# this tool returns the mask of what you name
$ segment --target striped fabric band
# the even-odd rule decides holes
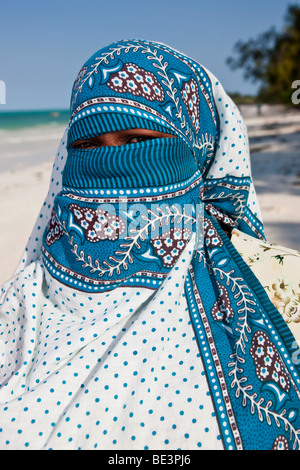
[[[129,188],[150,186],[158,186],[186,180],[198,170],[193,154],[180,138],[162,138],[142,142],[138,144],[130,144],[119,147],[117,152],[115,147],[100,147],[90,150],[70,148],[63,174],[63,185],[75,188]]]
[[[171,134],[176,134],[182,136],[176,129],[171,127],[168,123],[158,119],[141,117],[130,114],[108,112],[103,114],[96,113],[80,119],[72,123],[68,135],[68,147],[78,140],[82,140],[118,130],[133,129],[148,129]]]

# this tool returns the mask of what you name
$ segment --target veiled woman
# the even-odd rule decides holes
[[[267,295],[264,278],[259,281],[259,272],[247,265],[248,251],[267,253],[272,247],[265,242],[259,209],[251,177],[247,132],[242,117],[215,77],[200,64],[165,45],[146,41],[118,41],[97,51],[82,67],[73,86],[69,123],[56,157],[49,191],[16,274],[2,287],[1,308],[1,350],[2,354],[0,400],[1,418],[0,449],[256,449],[299,449],[299,406],[299,366],[294,359],[296,334]],[[273,280],[266,258],[262,265]]]

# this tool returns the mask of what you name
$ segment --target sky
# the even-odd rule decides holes
[[[104,46],[121,39],[146,39],[165,43],[191,57],[209,69],[221,82],[227,91],[253,95],[257,90],[256,86],[244,80],[240,71],[232,72],[226,64],[226,58],[231,55],[236,41],[254,38],[272,26],[281,31],[285,14],[290,1],[279,0],[106,0],[0,0],[0,80],[4,81],[6,86],[6,104],[0,104],[0,111],[19,110],[68,109],[72,85],[81,66],[91,55]],[[292,4],[300,4],[296,0]]]

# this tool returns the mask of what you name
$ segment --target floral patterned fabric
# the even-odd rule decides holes
[[[231,241],[244,260],[262,284],[269,298],[276,308],[281,314],[296,339],[300,341],[300,252],[274,243],[267,243],[245,234],[234,228],[231,237]]]

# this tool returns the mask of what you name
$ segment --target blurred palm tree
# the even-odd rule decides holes
[[[233,49],[233,56],[226,60],[227,65],[233,70],[242,69],[244,78],[260,85],[257,98],[262,102],[280,103],[291,104],[292,84],[295,80],[300,80],[300,5],[290,5],[287,9],[283,31],[279,32],[273,27],[258,36],[257,38],[246,41],[241,40],[236,43]]]

